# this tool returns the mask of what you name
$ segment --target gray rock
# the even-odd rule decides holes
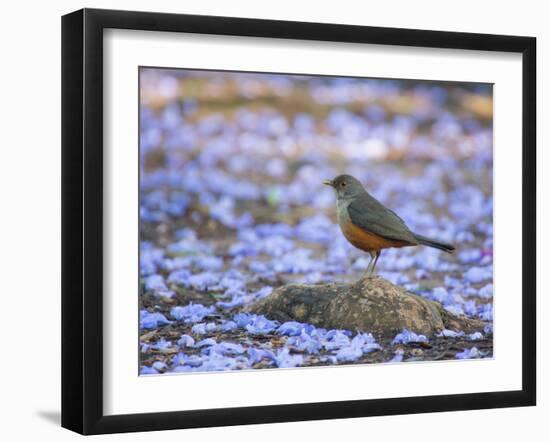
[[[283,322],[292,320],[330,329],[347,329],[353,331],[371,332],[378,338],[391,339],[404,328],[431,337],[444,329],[461,330],[467,333],[483,329],[484,323],[479,320],[454,315],[444,309],[441,304],[427,300],[387,281],[379,277],[362,279],[350,284],[334,283],[313,285],[291,284],[280,287],[269,296],[251,306],[248,311],[264,315],[269,318]]]

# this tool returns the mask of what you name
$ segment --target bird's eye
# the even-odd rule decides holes
[[[346,182],[342,182],[341,186],[344,187],[346,186]]]

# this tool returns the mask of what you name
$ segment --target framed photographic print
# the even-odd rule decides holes
[[[63,175],[62,426],[84,434],[123,432],[534,405],[536,399],[535,312],[536,300],[535,38],[248,19],[85,9],[62,17],[62,167]]]

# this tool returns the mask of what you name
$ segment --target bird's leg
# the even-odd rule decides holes
[[[373,251],[369,251],[370,257],[371,255],[371,260],[370,260],[368,265],[363,275],[363,278],[370,278],[371,276],[372,269],[371,268],[375,259],[375,254]]]
[[[370,271],[370,276],[371,278],[376,276],[376,274],[374,272],[375,267],[379,258],[381,254],[381,251],[376,251],[375,254],[371,270]]]

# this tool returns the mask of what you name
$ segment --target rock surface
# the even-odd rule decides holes
[[[248,310],[282,322],[294,320],[329,329],[344,329],[355,331],[371,332],[378,338],[390,339],[403,329],[408,329],[417,333],[432,337],[443,329],[459,330],[467,333],[482,330],[485,325],[482,321],[452,314],[444,309],[442,305],[411,293],[379,277],[361,279],[351,284],[335,283],[314,285],[292,284],[280,287],[269,296],[252,305]]]

